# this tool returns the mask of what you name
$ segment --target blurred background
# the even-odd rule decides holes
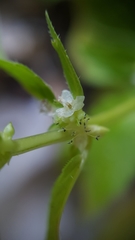
[[[111,109],[134,95],[135,89],[135,38],[134,1],[85,0],[81,1],[73,0],[26,0],[0,0],[0,57],[20,62],[28,66],[49,83],[57,96],[61,93],[62,88],[67,88],[58,57],[51,45],[44,14],[45,9],[48,10],[51,20],[67,51],[79,76],[85,92],[86,111],[91,115]],[[122,119],[111,123],[109,133],[98,141],[94,140],[85,167],[70,196],[63,215],[60,232],[62,240],[76,239],[83,240],[124,240],[135,239],[135,136],[135,112]],[[9,240],[22,240],[26,239],[39,240],[44,239],[47,223],[48,205],[51,189],[62,168],[72,155],[71,146],[66,145],[61,154],[60,146],[47,147],[13,158],[10,163],[1,170],[0,175],[0,239]],[[5,73],[0,71],[0,131],[11,121],[16,130],[15,138],[36,134],[46,131],[52,120],[40,111],[41,105],[24,91],[17,82]]]

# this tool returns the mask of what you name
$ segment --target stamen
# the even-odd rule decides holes
[[[70,135],[74,137],[76,133],[77,132],[72,132],[72,135]]]
[[[80,126],[82,124],[82,120],[80,120],[79,122]]]
[[[86,119],[87,114],[85,112],[84,119]]]
[[[90,132],[92,130],[85,130],[85,132]]]
[[[72,109],[72,105],[71,104],[67,102],[68,103],[66,103],[69,109]]]
[[[69,143],[68,141],[68,144],[72,144],[73,142],[73,141],[72,139]]]
[[[98,136],[97,135],[96,140],[99,140],[100,136]]]

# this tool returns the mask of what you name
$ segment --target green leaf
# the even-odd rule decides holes
[[[47,240],[58,240],[59,238],[59,226],[60,220],[63,210],[64,207],[68,197],[83,167],[84,159],[82,159],[81,155],[77,155],[69,161],[67,165],[64,168],[61,174],[55,183],[52,193],[50,205],[49,220],[48,225]]]
[[[11,76],[17,80],[30,94],[37,98],[41,100],[43,99],[47,99],[50,103],[54,104],[54,100],[55,98],[54,94],[48,85],[37,75],[31,70],[27,67],[19,63],[5,60],[0,59],[0,68],[4,70],[6,72]]]
[[[67,54],[65,49],[64,49],[63,45],[60,40],[60,39],[56,33],[52,24],[50,20],[47,12],[45,12],[47,22],[51,37],[52,37],[52,44],[54,48],[58,54],[63,68],[64,74],[68,84],[70,90],[74,98],[77,96],[81,96],[84,95],[83,92],[83,90],[78,77],[73,67]]]

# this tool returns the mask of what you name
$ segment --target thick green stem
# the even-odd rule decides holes
[[[100,114],[96,115],[91,118],[90,124],[95,124],[107,127],[108,126],[115,121],[116,121],[123,117],[129,113],[135,111],[135,98],[132,98],[127,101],[121,104],[120,104],[114,108],[109,110],[110,111],[103,112]]]
[[[16,140],[12,140],[15,145],[16,146],[14,152],[13,150],[12,155],[18,155],[32,150],[46,146],[57,143],[70,140],[71,139],[71,135],[66,131],[67,132],[61,131],[51,131],[46,133],[30,136],[31,137],[21,138]]]

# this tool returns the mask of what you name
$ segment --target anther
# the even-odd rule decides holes
[[[90,132],[92,130],[85,130],[85,132]]]
[[[89,118],[87,118],[85,122],[85,124],[91,119]]]
[[[65,133],[66,131],[66,129],[64,128],[62,128]]]
[[[68,144],[72,144],[73,142],[73,141],[72,139],[69,143],[68,141]]]
[[[72,136],[75,136],[76,132],[72,132]]]
[[[85,112],[84,119],[86,119],[87,114]]]

